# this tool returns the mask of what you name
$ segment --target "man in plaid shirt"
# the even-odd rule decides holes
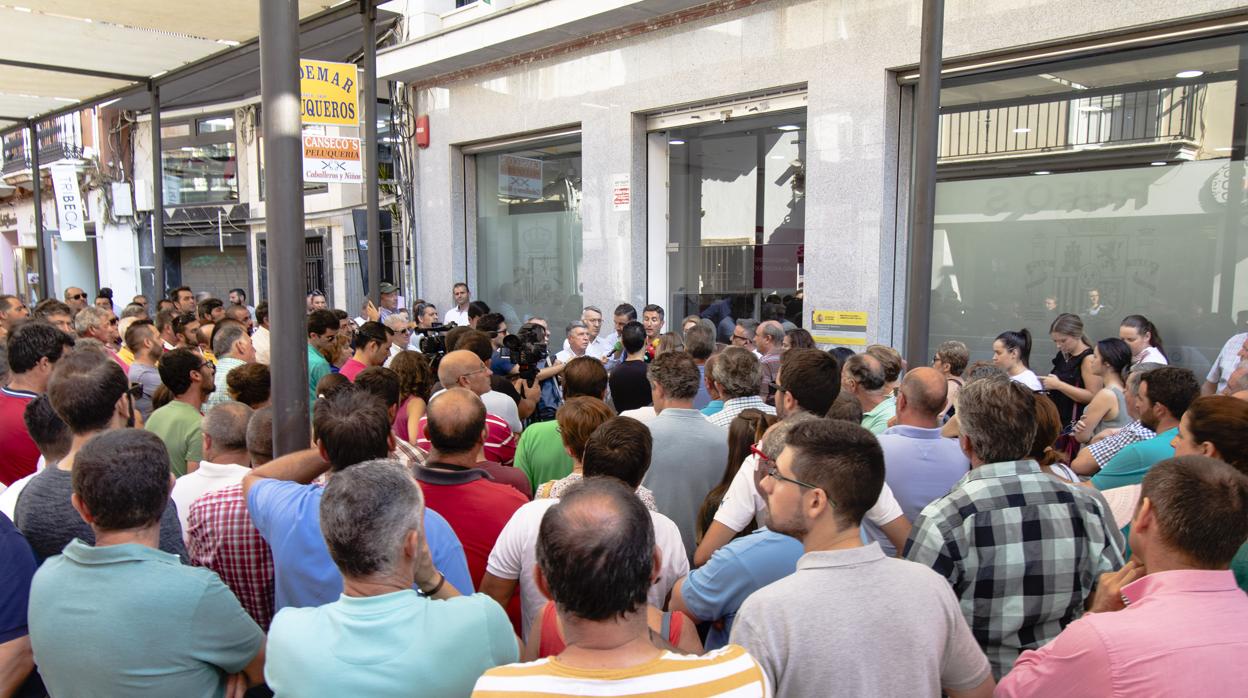
[[[1067,484],[1043,472],[1034,460],[1025,460],[1036,431],[1034,394],[1018,384],[998,377],[969,383],[959,393],[960,444],[972,463],[972,471],[962,478],[947,495],[926,506],[916,521],[904,557],[931,567],[950,581],[973,633],[987,655],[997,678],[1007,673],[1023,650],[1041,647],[1082,614],[1100,575],[1120,568],[1124,561],[1100,502],[1079,486]]]

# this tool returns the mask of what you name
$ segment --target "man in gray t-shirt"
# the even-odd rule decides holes
[[[697,536],[697,513],[707,493],[723,480],[728,450],[724,430],[710,423],[692,404],[700,382],[698,367],[688,353],[674,351],[660,354],[648,365],[647,374],[657,415],[648,425],[653,441],[651,464],[643,480],[643,485],[652,491],[658,511],[669,517],[679,528],[691,560]]]
[[[125,337],[126,346],[134,354],[134,360],[129,367],[128,376],[130,384],[141,386],[141,392],[135,391],[134,406],[146,421],[153,410],[152,398],[156,390],[161,384],[157,364],[163,352],[163,343],[157,330],[150,321],[138,320],[130,325],[127,329]]]
[[[939,695],[942,691],[949,696],[990,696],[995,686],[988,661],[972,635],[948,583],[928,567],[884,556],[878,544],[861,545],[859,524],[878,497],[884,482],[884,456],[874,436],[858,425],[833,420],[812,420],[794,426],[777,461],[761,460],[759,465],[767,474],[760,486],[766,496],[770,529],[800,539],[806,551],[793,574],[755,592],[742,605],[731,631],[731,642],[742,646],[761,663],[777,696],[822,696],[831,693],[858,696]]]

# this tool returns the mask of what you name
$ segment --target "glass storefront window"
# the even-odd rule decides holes
[[[236,172],[235,144],[231,142],[179,147],[163,151],[163,157],[165,178],[164,197],[166,205],[217,203],[238,200]]]
[[[1002,331],[1027,327],[1034,337],[1031,366],[1038,374],[1050,373],[1056,349],[1047,332],[1054,317],[1063,311],[1082,315],[1090,341],[1118,336],[1119,323],[1127,314],[1144,314],[1159,328],[1170,363],[1190,367],[1202,380],[1226,339],[1248,327],[1248,241],[1242,160],[1231,160],[1240,51],[1238,39],[1186,43],[951,80],[942,89],[941,134],[933,255],[930,354],[946,338],[966,342],[974,359],[991,359],[993,339]]]
[[[579,273],[582,256],[581,185],[581,145],[578,137],[525,146],[521,149],[477,154],[475,158],[476,190],[477,285],[472,294],[489,305],[492,311],[503,314],[512,333],[531,316],[546,318],[556,338],[568,322],[580,318],[582,302]]]
[[[735,318],[783,317],[801,326],[805,214],[806,113],[792,112],[675,129],[668,132],[669,166],[668,284],[670,297],[667,314],[672,324],[689,314],[699,314],[719,324],[719,340],[729,342]]]

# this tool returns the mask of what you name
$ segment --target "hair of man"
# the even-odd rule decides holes
[[[757,357],[750,351],[742,347],[729,347],[719,354],[713,368],[714,381],[722,388],[724,400],[757,395],[761,374],[761,365]]]
[[[782,391],[792,396],[800,408],[817,415],[824,415],[834,402],[841,390],[840,372],[836,359],[825,352],[815,349],[800,349],[791,349],[783,354],[780,365],[779,382]]]
[[[361,579],[393,573],[401,561],[405,540],[410,532],[420,531],[423,523],[424,505],[422,492],[409,473],[397,460],[376,459],[360,463],[336,474],[327,483],[320,504],[320,527],[331,557],[344,576]]]
[[[331,310],[321,309],[323,310],[316,310],[309,314],[307,320],[307,334],[312,335],[322,336],[331,329],[336,330],[340,328],[340,321]]]
[[[1204,456],[1191,455],[1163,460],[1152,467],[1142,481],[1141,502],[1147,499],[1151,504],[1161,539],[1170,547],[1181,553],[1197,568],[1218,570],[1227,568],[1248,535],[1248,476],[1222,461]]]
[[[272,459],[273,453],[273,406],[266,406],[254,411],[247,425],[246,436],[246,449],[253,459],[253,465],[261,465]]]
[[[624,485],[609,478],[588,479],[569,488],[558,502],[547,511],[540,523],[536,556],[543,580],[560,612],[587,621],[607,621],[633,613],[644,607],[654,570],[655,538],[652,519],[638,498]]]
[[[258,325],[262,325],[268,322],[270,311],[268,301],[263,301],[255,307],[255,320]]]
[[[79,348],[63,357],[56,363],[49,380],[47,393],[57,414],[63,419],[73,434],[83,434],[107,428],[116,412],[117,404],[130,387],[125,374],[115,361],[101,351],[88,348]]]
[[[713,326],[708,328],[709,321],[704,322],[700,320],[695,324],[685,331],[683,337],[686,351],[697,361],[705,361],[715,352],[715,332]]]
[[[793,451],[793,470],[795,478],[820,487],[833,504],[832,512],[841,527],[857,526],[878,499],[884,483],[885,470],[884,455],[875,436],[863,427],[838,420],[816,419],[799,423],[789,431],[785,447]]]
[[[697,365],[689,354],[683,351],[669,351],[658,355],[647,365],[647,377],[650,382],[661,387],[668,398],[678,400],[692,400],[697,394],[700,382],[700,376]]]
[[[989,378],[968,383],[959,393],[957,406],[960,432],[969,442],[975,455],[984,463],[992,463],[1018,460],[1028,457],[1037,430],[1034,392],[1015,381],[999,378]]]
[[[397,373],[391,369],[379,366],[364,368],[357,376],[354,381],[356,388],[371,393],[381,399],[388,409],[397,407],[400,401],[401,391],[400,380]]]
[[[246,451],[247,442],[246,438],[248,423],[254,411],[247,405],[240,402],[229,401],[216,406],[205,415],[201,423],[202,432],[210,438],[215,449],[219,451]]]
[[[843,370],[866,392],[876,392],[882,390],[887,382],[886,373],[880,361],[875,356],[868,354],[855,354],[847,359]]]
[[[63,419],[56,413],[46,392],[30,401],[23,410],[23,421],[31,438],[39,449],[49,467],[62,460],[69,451],[72,443],[72,434]]]
[[[317,400],[314,407],[313,424],[314,438],[324,451],[334,472],[368,460],[383,459],[389,455],[391,422],[387,408],[378,396],[363,390],[352,388],[340,390]]]
[[[78,312],[74,317],[74,326],[75,332],[81,336],[85,336],[90,331],[110,323],[112,317],[112,313],[105,309],[94,306],[88,306]]]
[[[660,306],[656,304],[648,304],[643,307],[643,313],[648,312],[652,312],[657,314],[661,319],[665,318],[665,313],[664,309]]]
[[[117,429],[105,431],[91,438],[76,455],[72,475],[72,490],[93,518],[92,524],[97,530],[118,531],[137,529],[155,525],[160,519],[168,503],[171,485],[171,474],[168,452],[162,440],[152,432],[138,429]]]
[[[31,370],[44,358],[54,364],[60,360],[67,350],[75,345],[75,338],[40,320],[20,322],[10,332],[5,343],[8,356],[8,367],[15,374],[22,374]]]
[[[620,303],[614,310],[613,317],[625,316],[630,321],[637,321],[638,313],[634,306],[628,303]]]
[[[892,383],[898,380],[903,369],[904,363],[899,352],[891,347],[879,344],[867,346],[865,353],[877,359],[884,371],[886,383]]]
[[[583,460],[586,445],[594,431],[603,424],[617,416],[613,409],[599,398],[588,396],[575,396],[567,399],[557,410],[556,418],[562,442],[566,449],[578,460]]]
[[[639,487],[650,465],[653,443],[649,429],[637,419],[617,416],[605,422],[594,431],[586,443],[582,461],[584,477],[609,476],[622,480],[634,490]]]
[[[236,321],[225,319],[215,325],[212,333],[211,342],[214,355],[221,358],[232,354],[236,343],[249,336],[245,326]]]
[[[1141,383],[1147,387],[1147,398],[1150,402],[1163,405],[1175,419],[1180,419],[1189,406],[1200,394],[1200,385],[1192,371],[1186,368],[1171,366],[1165,366],[1149,372],[1141,377]]]
[[[565,383],[564,393],[566,398],[578,396],[587,396],[592,398],[601,399],[607,388],[609,377],[605,368],[599,360],[588,356],[581,356],[573,359],[566,364],[562,375]]]
[[[645,331],[643,324],[634,320],[632,320],[624,325],[620,334],[620,340],[625,352],[629,354],[634,354],[642,350],[645,345],[646,338]]]
[[[143,349],[143,343],[149,339],[159,341],[159,333],[154,323],[147,319],[137,319],[126,328],[124,339],[125,345],[133,354],[138,355]]]
[[[453,455],[467,453],[476,449],[486,428],[486,408],[478,396],[465,388],[451,387],[429,402],[427,409],[427,435],[434,450],[442,454]]]
[[[174,396],[183,395],[195,385],[196,381],[191,376],[191,372],[202,372],[203,367],[206,362],[204,358],[195,351],[188,348],[181,347],[162,354],[158,369],[162,383],[167,386]]]
[[[43,300],[36,304],[32,310],[31,315],[32,319],[45,319],[52,315],[60,315],[73,316],[73,311],[68,305],[61,301],[49,298]]]

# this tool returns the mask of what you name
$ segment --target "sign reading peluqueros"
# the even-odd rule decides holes
[[[358,127],[359,121],[357,66],[353,64],[300,59],[301,113],[302,124],[314,124],[348,126]]]

